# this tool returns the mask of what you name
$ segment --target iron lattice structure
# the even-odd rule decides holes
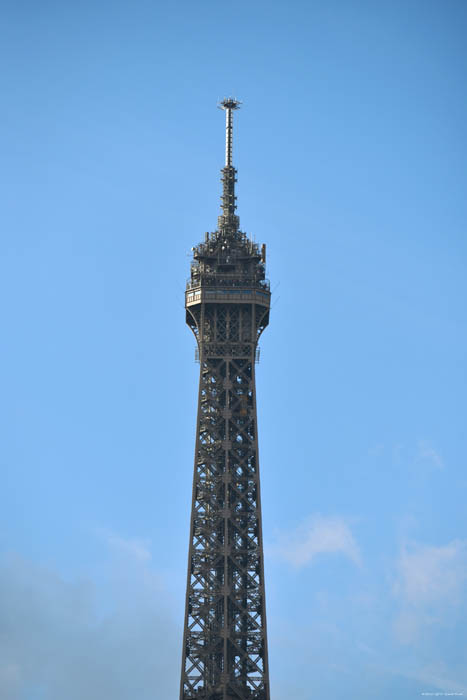
[[[269,321],[270,295],[269,284],[265,277],[265,245],[260,248],[239,230],[235,193],[236,171],[232,164],[233,113],[241,103],[227,98],[219,106],[226,112],[226,159],[222,174],[222,213],[218,220],[218,230],[205,236],[205,241],[194,248],[191,273],[186,292],[186,321],[195,335],[200,366],[200,377],[183,648],[180,700],[270,700],[268,662],[255,381],[258,340]]]

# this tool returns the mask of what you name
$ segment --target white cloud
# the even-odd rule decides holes
[[[133,538],[123,538],[111,532],[105,533],[105,538],[110,547],[119,552],[141,561],[147,561],[151,560],[150,543],[148,540]]]
[[[402,548],[397,566],[398,570],[398,576],[394,586],[394,592],[408,603],[418,606],[442,600],[448,600],[452,601],[459,596],[462,585],[467,578],[467,541],[456,540],[444,546],[406,545]]]
[[[151,570],[146,559],[127,557],[123,563],[112,558],[105,566],[104,584],[88,580],[69,582],[57,573],[14,556],[0,564],[0,697],[4,700],[20,700],[27,697],[39,697],[44,700],[101,700],[106,697],[115,700],[149,700],[175,696],[179,673],[180,631],[168,611],[171,606],[170,594],[160,585],[160,576]],[[105,601],[105,611],[98,603],[101,596]]]
[[[355,564],[360,564],[361,559],[358,546],[348,524],[342,517],[334,516],[324,516],[317,514],[309,518],[293,531],[279,535],[278,542],[273,551],[296,567],[302,567],[310,563],[317,555],[327,553],[338,553],[350,558]]]
[[[428,687],[435,687],[444,694],[457,695],[467,695],[467,685],[465,681],[459,680],[455,680],[450,677],[450,670],[444,662],[437,660],[428,665],[423,666],[419,669],[412,671],[407,671],[403,674],[408,678],[412,678],[423,683]]]
[[[410,644],[418,641],[422,632],[441,626],[455,623],[456,616],[455,611],[462,602],[465,583],[467,579],[467,541],[455,540],[443,546],[431,546],[414,543],[403,545],[397,564],[397,573],[393,588],[393,592],[399,601],[401,607],[394,621],[393,630],[398,641],[403,644]]]
[[[397,614],[393,621],[392,628],[394,636],[399,643],[403,645],[409,645],[419,640],[420,631],[423,629],[427,630],[437,622],[436,618],[431,615],[426,614],[422,609],[415,610],[408,608],[403,608]]]
[[[445,467],[444,461],[439,453],[435,450],[431,444],[424,440],[420,440],[418,444],[418,448],[416,460],[420,462],[424,462],[432,466],[437,469],[444,469]]]
[[[441,455],[428,440],[419,440],[416,442],[412,442],[406,445],[400,441],[392,445],[392,460],[394,465],[400,466],[404,465],[409,469],[417,468],[425,473],[429,471],[445,469],[445,463]],[[369,454],[374,457],[380,454],[377,450],[380,446],[378,445],[369,450]]]
[[[371,457],[379,457],[384,454],[385,448],[384,444],[382,443],[376,443],[376,444],[369,448],[368,451],[368,455]]]
[[[3,698],[14,698],[18,697],[18,693],[21,683],[21,674],[19,666],[16,664],[11,662],[5,661],[0,658],[0,690]]]

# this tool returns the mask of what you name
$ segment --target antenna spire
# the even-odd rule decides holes
[[[232,164],[233,136],[233,112],[240,108],[241,102],[233,98],[229,97],[222,100],[218,105],[219,108],[224,110],[226,114],[226,130],[225,153],[225,166],[222,170],[222,175],[223,191],[221,199],[222,203],[222,214],[219,218],[218,222],[220,231],[234,233],[238,231],[239,225],[239,217],[235,215],[236,203],[235,191],[236,171]]]

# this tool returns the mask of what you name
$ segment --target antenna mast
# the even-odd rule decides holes
[[[222,216],[219,217],[219,227],[220,231],[234,233],[238,231],[239,225],[239,217],[235,215],[236,201],[235,193],[236,171],[232,164],[233,138],[233,112],[240,108],[241,102],[233,98],[225,98],[218,104],[219,108],[225,111],[226,115],[225,163],[222,173],[223,193],[221,198],[222,204]]]

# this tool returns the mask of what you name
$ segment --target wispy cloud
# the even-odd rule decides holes
[[[98,527],[95,531],[98,537],[112,550],[117,553],[142,562],[151,560],[150,541],[147,539],[129,537],[131,538],[124,537],[108,529]]]
[[[115,550],[141,561],[149,561],[152,557],[149,547],[150,547],[150,542],[146,540],[134,538],[124,538],[111,533],[107,534],[107,543]]]
[[[4,660],[0,658],[0,690],[2,693],[2,697],[9,698],[14,698],[17,694],[17,690],[20,686],[21,682],[21,670],[18,664],[8,660]]]
[[[443,470],[446,466],[444,460],[440,453],[429,440],[424,439],[405,444],[401,442],[397,442],[389,446],[380,443],[376,443],[368,449],[368,455],[373,458],[379,458],[386,454],[392,454],[392,461],[394,465],[400,465],[405,464],[409,467],[417,466],[438,470]]]
[[[453,611],[461,602],[467,575],[467,541],[455,540],[443,546],[432,546],[415,543],[405,544],[402,548],[397,563],[397,572],[393,591],[401,606],[393,626],[396,638],[403,644],[409,644],[417,640],[422,630],[438,625],[443,625],[453,618]]]
[[[170,594],[161,588],[147,587],[147,576],[155,574],[146,561],[127,558],[124,568],[133,570],[130,579],[121,577],[111,561],[105,570],[106,580],[103,592],[98,589],[103,586],[101,580],[68,581],[58,573],[17,557],[12,557],[0,563],[0,697],[4,700],[38,697],[48,700],[101,700],[105,698],[124,700],[135,697],[144,700],[173,697],[176,691],[179,668],[179,640],[178,621],[172,622],[170,611]],[[99,608],[99,592],[111,599],[108,612]]]
[[[428,441],[424,440],[420,440],[418,443],[418,449],[416,459],[416,461],[421,462],[428,464],[437,469],[444,469],[445,465],[444,461],[439,453]]]
[[[383,443],[376,443],[368,449],[368,455],[371,457],[379,457],[383,455],[385,450],[385,447]]]
[[[423,666],[419,669],[410,671],[405,671],[404,675],[408,678],[412,678],[423,683],[428,687],[435,687],[444,694],[448,693],[452,695],[463,695],[467,694],[467,683],[462,680],[455,680],[450,677],[451,671],[444,662],[438,660],[428,665]]]
[[[358,546],[348,523],[344,518],[337,516],[324,516],[317,514],[308,518],[293,531],[279,534],[277,545],[272,549],[277,555],[299,568],[311,563],[316,556],[327,553],[335,553],[344,555],[356,564],[360,564],[361,558]]]
[[[418,606],[442,600],[452,600],[458,596],[462,586],[467,577],[467,541],[455,540],[444,546],[429,546],[417,544],[404,545],[401,551],[398,562],[398,575],[394,587],[394,592],[406,602]]]

